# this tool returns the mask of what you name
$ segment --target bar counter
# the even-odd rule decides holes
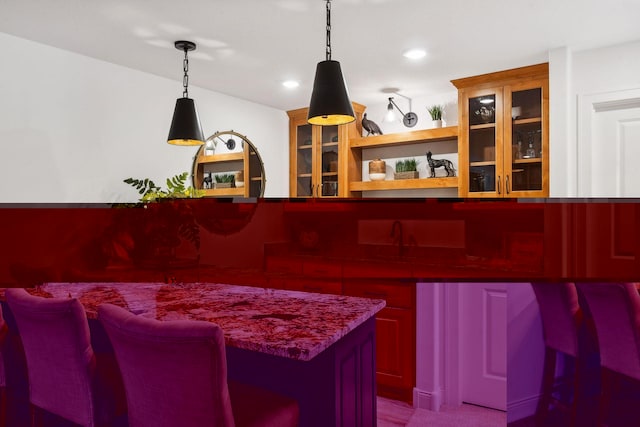
[[[204,283],[167,284],[155,283],[49,283],[37,288],[27,289],[31,294],[52,297],[77,297],[84,307],[88,318],[96,318],[98,304],[109,303],[120,306],[138,315],[159,320],[193,320],[208,321],[218,324],[224,331],[226,345],[237,348],[278,356],[307,361],[313,358],[373,316],[385,306],[385,302],[381,300],[233,285]]]
[[[46,297],[74,297],[79,299],[85,309],[93,334],[100,326],[96,319],[98,306],[103,303],[118,305],[138,315],[163,321],[178,320],[197,320],[214,322],[224,329],[229,379],[249,383],[294,397],[300,403],[300,426],[370,426],[376,424],[375,349],[375,314],[385,306],[385,301],[372,299],[210,283],[47,283],[41,286],[27,289],[31,294]]]

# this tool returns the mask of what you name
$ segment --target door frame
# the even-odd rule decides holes
[[[577,169],[577,193],[578,197],[591,197],[591,190],[592,160],[591,155],[594,141],[592,139],[594,118],[596,113],[600,112],[640,107],[640,89],[629,89],[589,94],[579,94],[577,104],[577,133],[576,156],[579,160],[576,165]],[[618,180],[616,191],[617,194],[612,196],[621,197],[621,184]]]
[[[414,389],[413,407],[418,408],[438,411],[442,405],[453,406],[458,406],[462,404],[462,390],[460,372],[461,367],[460,356],[460,336],[459,332],[461,295],[459,283],[426,282],[418,282],[416,286],[416,298],[417,302],[416,319],[416,385]]]
[[[416,384],[413,397],[414,407],[424,409],[439,411],[441,405],[456,406],[462,404],[459,370],[459,337],[458,332],[459,316],[459,283],[423,282],[418,282],[416,286],[416,298],[417,302],[416,319]]]

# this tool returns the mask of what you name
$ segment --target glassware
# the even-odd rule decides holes
[[[532,137],[529,141],[528,147],[525,153],[524,158],[536,158],[536,154],[535,150],[533,146],[533,139]]]

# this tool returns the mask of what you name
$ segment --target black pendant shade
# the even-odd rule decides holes
[[[203,145],[204,141],[203,133],[200,122],[193,99],[189,98],[177,98],[168,139],[169,144],[188,146]]]
[[[308,123],[316,125],[337,125],[349,123],[355,121],[355,115],[352,104],[349,99],[348,93],[339,62],[332,60],[326,60],[318,63],[317,65],[313,89],[308,114]]]
[[[174,145],[189,146],[202,145],[205,143],[201,125],[195,106],[194,100],[188,97],[188,75],[189,65],[187,53],[196,49],[195,43],[188,41],[180,40],[175,42],[176,49],[184,51],[183,70],[184,71],[183,84],[184,89],[182,98],[177,99],[167,142]]]

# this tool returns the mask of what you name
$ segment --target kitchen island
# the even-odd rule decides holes
[[[375,343],[375,314],[385,306],[385,301],[364,298],[207,283],[162,284],[158,283],[49,283],[29,290],[31,294],[49,297],[77,297],[84,306],[94,333],[100,326],[95,322],[98,304],[111,303],[125,308],[138,315],[163,321],[178,320],[197,320],[214,322],[223,329],[227,348],[228,379],[254,384],[296,398],[300,405],[300,426],[372,426],[376,424]],[[105,335],[96,333],[96,337]]]

